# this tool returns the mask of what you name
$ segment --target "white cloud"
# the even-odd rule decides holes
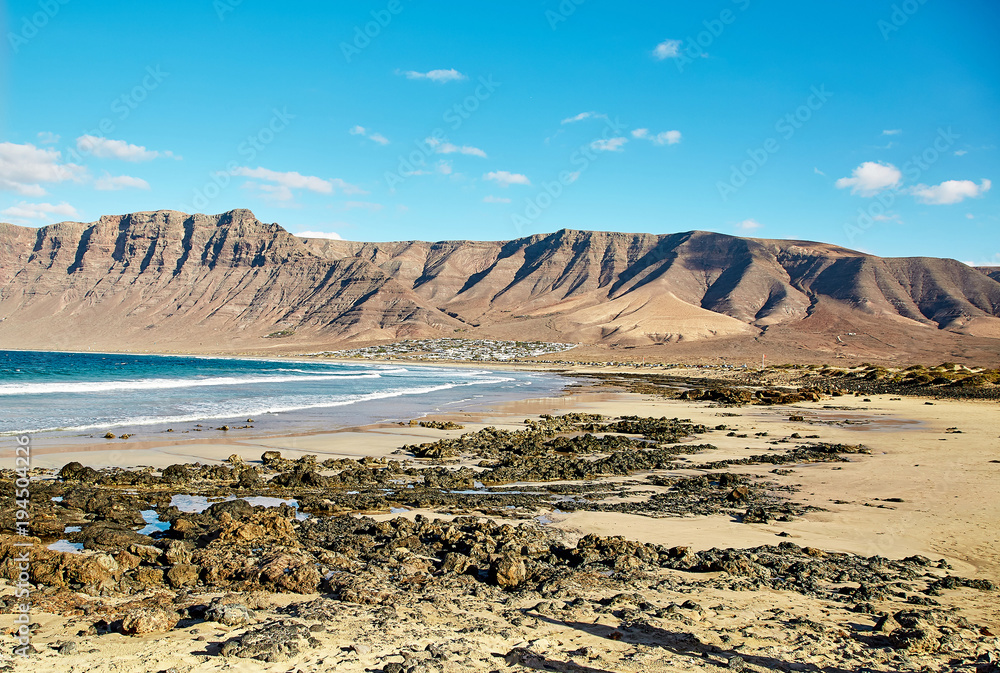
[[[273,183],[285,190],[277,190],[274,185],[259,185],[260,190],[271,194],[272,198],[279,200],[287,200],[291,189],[303,189],[322,194],[332,194],[335,190],[339,190],[345,194],[365,194],[365,191],[338,178],[330,179],[325,179],[314,176],[306,176],[294,171],[286,172],[280,172],[260,167],[253,169],[246,167],[237,167],[232,174],[234,175],[263,180]]]
[[[816,167],[814,167],[814,173],[825,177],[826,175],[825,173]]]
[[[892,164],[877,162],[864,162],[852,171],[852,177],[839,178],[835,184],[837,188],[851,188],[851,192],[857,194],[868,197],[872,196],[885,189],[898,186],[902,178],[902,172]]]
[[[676,130],[672,130],[652,135],[648,128],[636,128],[631,133],[632,137],[638,139],[643,139],[648,140],[656,145],[661,145],[676,144],[681,141],[682,135],[680,131]]]
[[[956,156],[963,156],[969,152],[966,150],[958,150],[954,152],[955,157]]]
[[[57,150],[38,148],[29,143],[21,144],[2,142],[0,146],[0,190],[13,191],[22,195],[35,197],[47,194],[41,183],[56,183],[70,180],[79,181],[86,173],[86,168],[75,164],[61,163],[61,154]]]
[[[437,69],[426,72],[410,71],[401,72],[409,79],[427,79],[439,83],[443,83],[451,81],[459,81],[467,79],[467,76],[454,69]]]
[[[670,145],[679,143],[681,141],[682,135],[680,131],[676,130],[669,130],[671,131],[662,132],[656,135],[653,139],[654,144],[661,145],[669,144]]]
[[[968,219],[971,220],[975,219],[975,218],[974,214],[970,213],[968,213],[964,216]]]
[[[149,150],[145,147],[127,143],[123,141],[88,135],[84,135],[77,138],[76,145],[78,150],[99,158],[107,158],[135,162],[148,161],[160,157],[179,158],[169,151],[162,152]]]
[[[511,185],[531,185],[530,181],[524,174],[511,173],[507,171],[495,171],[484,174],[484,179],[494,181],[502,187],[507,187]]]
[[[628,141],[628,139],[624,137],[616,137],[608,139],[599,139],[592,142],[590,147],[598,151],[607,151],[618,152],[623,151],[623,147]]]
[[[754,219],[750,218],[744,220],[740,222],[735,225],[738,230],[745,232],[751,232],[756,230],[764,226]]]
[[[51,132],[45,131],[37,133],[37,137],[40,143],[44,145],[52,144],[56,144],[60,140],[60,136]]]
[[[343,238],[338,234],[334,232],[310,231],[304,231],[293,234],[296,236],[302,238],[315,238],[335,240],[343,240]]]
[[[453,173],[453,169],[452,164],[448,161],[442,160],[438,162],[435,168],[437,172],[445,175],[449,175]]]
[[[958,203],[967,198],[979,198],[991,189],[991,180],[983,179],[979,185],[970,180],[950,180],[934,186],[929,186],[921,184],[914,186],[910,191],[921,203],[937,205],[946,205]]]
[[[350,135],[361,135],[381,145],[388,145],[390,142],[385,136],[379,133],[371,131],[360,125],[356,125],[349,130]]]
[[[566,178],[564,182],[567,184],[571,184],[577,181],[581,175],[582,171],[569,172],[565,177]]]
[[[150,186],[148,182],[140,178],[125,175],[117,176],[112,176],[105,171],[104,175],[95,181],[95,189],[102,191],[115,191],[127,188],[131,188],[149,190]]]
[[[592,111],[587,112],[582,112],[574,116],[562,120],[560,124],[569,124],[574,123],[588,119],[607,119],[607,114],[599,113]]]
[[[903,130],[899,129],[890,129],[886,130],[883,130],[881,135],[885,136],[889,136],[901,134]]]
[[[680,56],[680,48],[682,43],[680,40],[668,39],[658,44],[652,52],[655,58],[659,60],[663,60]]]
[[[506,204],[511,203],[512,199],[505,197],[499,197],[491,195],[487,196],[483,198],[483,203],[501,203]]]
[[[56,220],[54,216],[61,217],[76,218],[80,216],[73,206],[65,202],[59,204],[41,203],[30,203],[22,201],[16,205],[0,211],[0,215],[22,221],[30,219],[49,220]]]
[[[374,212],[379,211],[383,209],[383,205],[375,202],[359,201],[349,201],[344,204],[345,210],[362,209]]]
[[[457,153],[487,158],[487,154],[482,149],[471,146],[457,146],[452,143],[432,137],[425,138],[425,144],[432,148],[435,153],[440,154],[450,154]]]

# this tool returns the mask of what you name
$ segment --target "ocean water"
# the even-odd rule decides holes
[[[563,378],[550,374],[453,367],[332,362],[320,360],[264,359],[0,350],[0,435],[30,433],[43,438],[66,440],[100,437],[106,432],[136,434],[136,439],[161,437],[166,428],[189,433],[200,425],[205,439],[221,434],[216,427],[245,425],[248,418],[254,419],[254,430],[259,433],[329,430],[375,422],[407,420],[431,413],[480,408],[500,401],[556,395],[566,383]]]

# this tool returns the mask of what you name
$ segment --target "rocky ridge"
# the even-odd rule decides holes
[[[214,216],[161,211],[104,217],[90,224],[68,222],[36,229],[0,224],[0,341],[8,346],[59,348],[140,348],[204,350],[355,345],[445,336],[643,346],[711,338],[757,339],[782,330],[803,334],[872,334],[920,332],[993,338],[1000,336],[1000,282],[954,260],[923,258],[884,259],[822,243],[749,239],[698,231],[664,235],[563,230],[504,242],[471,241],[367,243],[296,238],[277,224],[260,223],[248,210],[236,210]]]

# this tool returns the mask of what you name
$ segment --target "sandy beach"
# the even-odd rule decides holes
[[[622,536],[627,542],[701,552],[718,548],[747,549],[785,542],[830,553],[891,559],[917,557],[946,562],[947,574],[999,582],[1000,566],[995,553],[1000,546],[1000,499],[993,496],[1000,468],[1000,407],[992,402],[849,395],[787,405],[730,407],[600,387],[571,389],[565,396],[509,402],[493,409],[423,418],[464,426],[448,430],[406,425],[380,425],[304,435],[240,438],[233,433],[208,441],[98,442],[86,445],[40,447],[32,456],[34,468],[57,470],[74,461],[95,468],[144,466],[156,472],[180,463],[208,465],[259,464],[264,451],[279,451],[282,459],[414,461],[401,447],[460,437],[490,427],[516,432],[543,415],[598,414],[602,417],[680,418],[707,430],[680,443],[712,443],[712,451],[682,455],[669,477],[682,479],[719,471],[697,466],[705,461],[734,461],[784,448],[791,438],[870,449],[835,462],[729,465],[726,470],[802,507],[802,515],[750,525],[731,513],[659,515],[582,508],[565,512],[555,505],[537,507],[530,517],[468,512],[502,524],[527,526],[572,547],[587,535]],[[874,638],[871,617],[802,593],[765,587],[749,593],[702,581],[720,573],[696,576],[701,583],[685,587],[677,570],[647,571],[635,585],[652,605],[675,605],[691,598],[700,608],[673,611],[698,647],[678,648],[678,634],[649,630],[631,634],[614,612],[586,613],[589,626],[571,626],[569,603],[606,598],[626,589],[621,579],[607,578],[620,590],[603,589],[596,575],[563,596],[563,613],[538,603],[545,593],[477,595],[464,604],[443,593],[414,595],[396,604],[409,617],[371,633],[356,620],[371,619],[381,602],[332,600],[323,592],[306,594],[257,592],[230,601],[256,605],[256,619],[236,627],[200,620],[152,636],[88,633],[88,614],[113,614],[115,601],[50,591],[42,605],[65,607],[61,614],[39,610],[33,645],[39,654],[14,664],[16,670],[135,671],[137,665],[146,670],[208,671],[213,670],[505,670],[508,666],[571,671],[669,671],[718,666],[765,670],[769,659],[781,670],[832,670],[839,649],[853,631]],[[278,664],[218,655],[220,646],[250,626],[308,612],[309,604],[324,626],[311,632],[320,643]],[[939,597],[983,633],[1000,633],[1000,615],[994,593],[963,589]],[[648,481],[662,469],[597,479],[604,487],[617,489],[604,503],[638,502],[672,487]],[[454,521],[464,514],[453,507],[404,507],[372,514],[375,521]],[[828,637],[806,653],[793,630],[773,616],[790,613],[823,625]],[[877,670],[901,670],[896,649],[876,647],[860,660]],[[443,640],[465,643],[464,654],[424,661],[427,647]],[[177,598],[152,589],[116,601],[147,606]],[[902,654],[909,664],[939,665],[941,648]],[[484,470],[471,455],[448,463],[448,469]],[[996,641],[980,635],[973,651],[986,652]],[[723,633],[741,633],[739,655]],[[513,481],[506,492],[545,484]],[[561,486],[594,486],[594,482],[567,479]],[[59,654],[58,647],[73,639],[72,652]],[[396,661],[427,668],[384,667]]]

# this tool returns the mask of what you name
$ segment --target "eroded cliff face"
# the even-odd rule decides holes
[[[897,325],[900,330],[944,330],[1000,338],[1000,282],[954,260],[923,258],[884,259],[820,243],[748,239],[703,232],[657,235],[563,230],[505,242],[468,241],[365,243],[296,238],[278,225],[261,223],[246,209],[215,216],[162,211],[103,217],[95,223],[63,223],[37,229],[0,225],[0,347],[41,348],[252,350],[266,347],[268,334],[284,333],[283,343],[330,347],[413,338],[449,336],[640,345],[729,336],[754,338],[775,325],[817,334],[876,323]]]
[[[255,347],[263,336],[287,329],[335,340],[347,338],[381,340],[436,333],[455,328],[456,320],[423,307],[420,298],[370,263],[354,259],[330,260],[320,257],[278,225],[258,222],[249,211],[241,210],[213,217],[165,211],[105,217],[93,224],[65,223],[42,228],[29,238],[24,230],[2,233],[0,266],[5,282],[0,291],[0,339],[7,346],[82,347],[102,348],[121,344],[137,347]]]

